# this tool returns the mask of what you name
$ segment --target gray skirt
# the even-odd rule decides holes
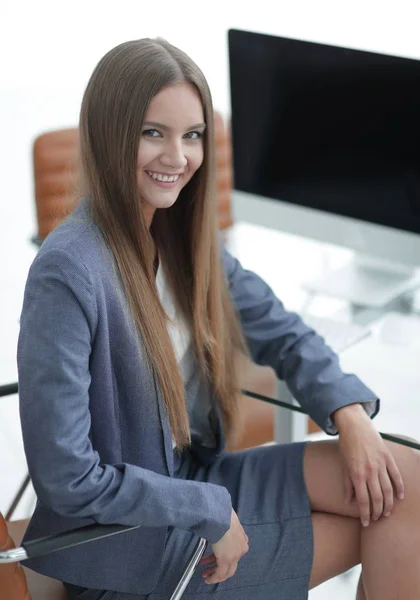
[[[215,483],[226,487],[231,494],[233,506],[249,538],[249,552],[240,560],[235,575],[222,583],[211,585],[205,584],[201,575],[204,566],[198,566],[182,599],[191,600],[215,593],[220,600],[303,600],[308,598],[308,589],[313,557],[313,535],[310,504],[303,476],[303,461],[305,443],[263,446],[237,453],[225,453],[209,467],[201,466],[188,451],[180,456],[175,454],[175,477]],[[90,590],[65,583],[69,600],[168,600],[174,590],[187,561],[197,542],[197,537],[189,532],[174,528],[169,531],[164,555],[160,580],[153,592],[147,596],[100,590]],[[205,554],[212,553],[210,546]]]

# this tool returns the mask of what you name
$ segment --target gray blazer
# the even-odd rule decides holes
[[[161,392],[144,360],[144,348],[136,342],[135,330],[109,251],[83,200],[72,216],[47,237],[31,267],[25,292],[18,349],[20,408],[24,445],[30,473],[38,499],[25,540],[74,529],[91,523],[141,525],[137,530],[26,562],[27,567],[78,586],[139,594],[151,593],[157,581],[168,527],[183,528],[215,543],[230,526],[231,499],[226,489],[218,485],[173,479],[173,455],[171,434]],[[316,334],[295,314],[287,312],[268,286],[257,275],[245,270],[221,245],[221,256],[232,299],[238,312],[251,353],[257,363],[272,366],[279,377],[286,381],[294,396],[322,428],[335,432],[329,416],[338,408],[356,402],[372,401],[375,395],[355,377],[341,373],[337,358]],[[212,460],[224,450],[224,439],[219,412],[214,402],[211,418],[218,446],[202,460]]]

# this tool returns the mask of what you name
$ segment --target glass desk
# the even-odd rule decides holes
[[[352,305],[344,300],[316,294],[305,288],[305,283],[321,275],[328,269],[339,267],[352,258],[353,251],[248,223],[238,222],[224,233],[226,247],[241,263],[244,268],[254,271],[266,281],[288,309],[299,313],[304,319],[312,316],[332,319],[347,324],[370,325],[373,334],[340,353],[340,360],[343,370],[355,373],[382,398],[382,409],[375,422],[385,424],[399,423],[399,432],[416,436],[407,431],[407,422],[395,420],[396,401],[399,389],[404,390],[403,394],[409,404],[403,410],[408,414],[416,408],[415,396],[420,388],[420,368],[415,368],[416,357],[420,357],[420,316],[416,309],[419,305],[418,293],[400,298],[382,309],[366,309],[362,306]],[[282,443],[304,439],[308,433],[308,416],[276,407],[275,420],[275,440]],[[277,398],[286,401],[294,402],[285,384],[279,381],[277,385]],[[382,370],[377,368],[378,362],[385,361],[388,366],[393,365],[385,386]],[[382,416],[388,414],[388,406],[394,418],[388,420]]]

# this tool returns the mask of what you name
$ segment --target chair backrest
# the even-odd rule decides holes
[[[56,130],[36,137],[33,147],[34,186],[38,232],[38,236],[42,240],[57,226],[64,217],[77,186],[77,172],[79,133],[77,128]]]
[[[28,556],[33,558],[79,545],[101,540],[117,534],[122,535],[127,531],[132,531],[140,526],[104,525],[94,524],[63,533],[50,536],[28,542],[22,547],[16,549],[11,539],[13,535],[7,532],[6,524],[0,513],[1,526],[1,533],[5,545],[8,549],[0,550],[0,567],[6,566],[14,566],[14,561]],[[30,569],[26,569],[29,580],[29,588],[32,595],[28,594],[24,575],[18,568],[13,570],[7,569],[0,572],[0,600],[68,600],[64,585],[59,581],[36,573]],[[207,547],[207,541],[203,538],[198,538],[195,548],[187,559],[184,569],[180,572],[178,582],[171,595],[172,600],[181,600],[186,589]],[[20,544],[28,521],[15,521],[8,525],[16,525],[15,530],[16,539]]]
[[[220,230],[226,229],[233,224],[232,209],[232,199],[233,176],[232,153],[230,128],[229,125],[225,125],[221,116],[218,112],[214,112],[215,134],[217,168],[216,172],[218,211],[218,225]]]
[[[49,234],[66,215],[73,204],[78,183],[77,172],[79,137],[78,127],[53,131],[40,135],[35,139],[33,147],[33,161],[36,210],[38,229],[38,237],[42,240]],[[224,125],[221,114],[214,112],[217,165],[218,223],[219,229],[224,229],[232,225],[231,197],[232,181],[231,146],[229,129]]]
[[[0,600],[67,600],[66,590],[61,582],[46,576],[40,574],[17,563],[9,563],[7,564],[0,564]],[[29,520],[23,520],[6,522],[0,512],[0,551],[14,548],[20,545]]]
[[[0,600],[31,600],[31,596],[29,593],[25,575],[23,568],[19,563],[11,563],[9,564],[0,564]],[[8,532],[7,526],[2,514],[0,512],[0,550],[6,550],[15,548],[15,544]]]

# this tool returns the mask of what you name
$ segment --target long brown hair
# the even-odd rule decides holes
[[[109,51],[98,63],[87,86],[81,107],[80,122],[82,180],[83,191],[90,203],[92,213],[112,251],[134,321],[143,341],[152,372],[161,387],[173,436],[179,449],[190,443],[189,425],[185,402],[183,383],[167,328],[168,318],[160,302],[155,283],[154,262],[156,247],[178,304],[191,328],[195,352],[201,375],[212,387],[221,406],[226,434],[232,433],[236,414],[239,388],[235,365],[235,353],[246,351],[243,337],[229,294],[220,258],[216,221],[216,169],[212,99],[206,80],[200,69],[185,53],[159,38],[126,42]],[[138,194],[136,175],[136,162],[139,138],[147,109],[153,97],[166,86],[186,82],[195,86],[201,97],[206,125],[203,163],[171,208],[156,211],[150,229],[146,224]]]

